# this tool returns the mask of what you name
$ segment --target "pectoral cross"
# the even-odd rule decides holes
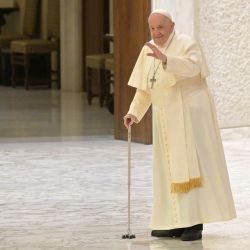
[[[156,82],[155,74],[153,74],[153,76],[150,80],[151,84],[151,88],[150,86],[151,90],[154,86],[155,81]]]

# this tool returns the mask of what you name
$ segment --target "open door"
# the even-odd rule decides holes
[[[123,124],[123,117],[127,112],[136,90],[131,87],[127,86],[127,83],[140,51],[145,42],[149,40],[149,34],[147,21],[151,8],[151,0],[114,0],[114,37],[115,41],[114,44],[115,66],[115,110],[115,138],[127,140],[127,132]],[[152,144],[152,120],[151,113],[149,110],[139,125],[134,125],[132,131],[132,141],[148,144]]]

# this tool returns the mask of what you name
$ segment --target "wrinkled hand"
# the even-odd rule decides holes
[[[137,118],[134,116],[130,114],[128,114],[123,117],[124,121],[124,125],[126,128],[127,130],[129,126],[130,126],[137,121]]]
[[[156,59],[163,61],[161,62],[166,62],[167,58],[167,56],[160,51],[156,46],[149,42],[148,41],[145,45],[149,47],[152,51],[152,53],[147,53],[147,56],[151,56],[155,58]]]

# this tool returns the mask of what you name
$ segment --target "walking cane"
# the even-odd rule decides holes
[[[132,239],[136,237],[134,234],[131,234],[130,223],[131,225],[130,216],[130,200],[131,182],[131,125],[129,125],[128,130],[128,233],[123,235],[122,238],[123,239]]]

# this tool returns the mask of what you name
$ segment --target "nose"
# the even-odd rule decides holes
[[[161,34],[156,28],[155,30],[153,30],[152,35],[155,39],[156,36],[156,38],[160,36]]]

